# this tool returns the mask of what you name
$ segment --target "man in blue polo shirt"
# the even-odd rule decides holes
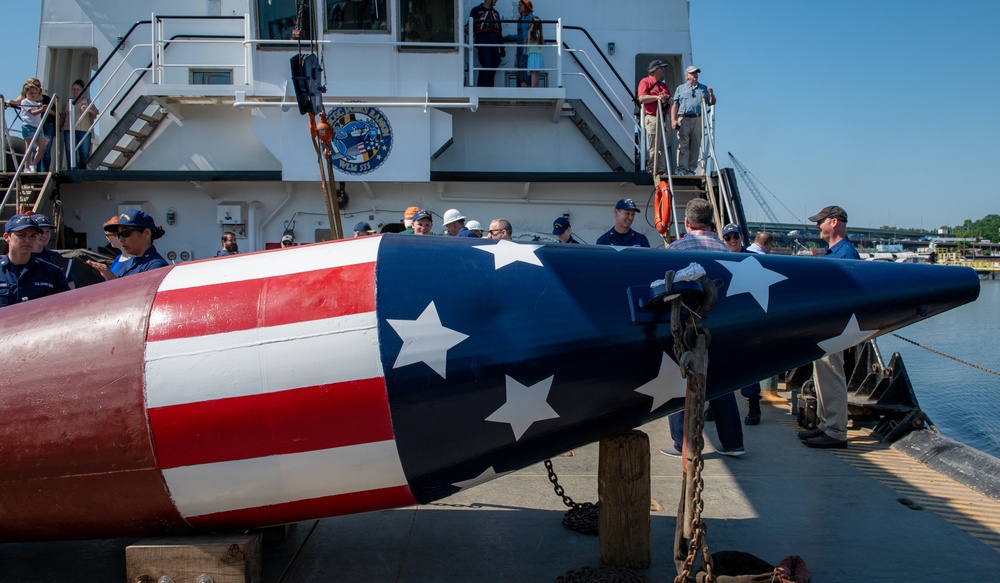
[[[841,351],[824,356],[814,362],[813,378],[816,394],[816,406],[817,428],[810,430],[800,431],[797,436],[807,447],[824,449],[831,448],[846,448],[848,444],[847,437],[847,425],[849,418],[846,374],[844,367],[844,353]],[[815,222],[820,232],[820,237],[829,245],[825,257],[837,259],[860,260],[860,255],[846,237],[847,215],[845,210],[838,206],[832,205],[823,208],[820,212],[808,219]]]
[[[60,268],[33,255],[33,250],[42,233],[36,222],[29,215],[19,214],[8,220],[5,225],[4,239],[8,245],[8,254],[0,260],[0,307],[22,302],[70,290],[68,284]]]
[[[694,175],[698,167],[703,127],[702,118],[702,102],[709,106],[715,106],[716,99],[713,89],[698,82],[700,69],[694,66],[686,67],[686,82],[680,85],[674,93],[671,111],[672,128],[678,131],[677,164],[676,175]]]
[[[623,247],[642,247],[649,248],[650,244],[646,236],[631,229],[636,213],[640,211],[631,198],[623,198],[617,202],[614,212],[615,220],[615,226],[597,239],[596,244]]]

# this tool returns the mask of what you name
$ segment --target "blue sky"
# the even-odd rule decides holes
[[[990,173],[1000,162],[1000,107],[995,102],[1000,90],[1000,38],[995,29],[1000,20],[1000,2],[989,0],[691,0],[691,25],[695,63],[703,70],[700,80],[712,86],[719,99],[716,115],[718,153],[722,166],[730,166],[726,152],[732,152],[764,186],[763,195],[781,222],[797,222],[827,204],[838,204],[847,210],[853,227],[890,225],[931,229],[1000,213],[1000,183]],[[18,4],[17,16],[1,23],[5,63],[0,70],[0,92],[15,97],[23,80],[35,74],[40,1],[24,0]],[[740,185],[749,221],[767,220],[746,187]]]

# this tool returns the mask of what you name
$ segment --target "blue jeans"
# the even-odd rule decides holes
[[[734,392],[730,392],[709,401],[709,405],[714,414],[716,429],[721,446],[725,449],[732,449],[743,447],[744,443],[742,426],[739,409]],[[684,413],[681,411],[668,416],[670,431],[674,446],[677,450],[681,452],[684,436]]]
[[[77,130],[76,169],[87,170],[86,162],[91,153],[91,141],[92,135],[82,130]],[[70,164],[71,138],[71,132],[68,130],[63,130],[64,143],[66,154],[66,164],[68,169]]]
[[[759,382],[747,386],[740,389],[740,392],[742,396],[752,400],[761,400],[761,388]]]
[[[48,172],[51,168],[51,154],[55,131],[54,124],[43,124],[43,134],[47,140],[46,147],[40,164],[38,169],[42,172]]]
[[[477,54],[480,66],[484,69],[479,70],[477,76],[477,87],[493,87],[495,83],[496,68],[500,66],[500,49],[497,47],[491,47],[479,46],[477,49]]]

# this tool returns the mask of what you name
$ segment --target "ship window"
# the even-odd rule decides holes
[[[457,43],[455,25],[455,2],[451,0],[402,0],[400,8],[400,41],[407,42],[429,42],[452,43]],[[431,47],[412,47],[416,50],[427,50]]]
[[[257,15],[257,29],[259,39],[272,40],[293,40],[292,32],[296,25],[299,0],[255,0]],[[303,26],[306,30],[308,38],[313,38],[313,30],[311,14],[306,10],[303,20]]]
[[[326,0],[326,31],[375,31],[388,32],[388,12],[386,0]]]
[[[190,84],[195,85],[232,85],[233,70],[201,69],[190,69],[191,79]]]

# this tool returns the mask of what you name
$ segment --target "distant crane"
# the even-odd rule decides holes
[[[779,224],[780,222],[771,208],[765,200],[757,187],[755,182],[744,165],[738,161],[732,153],[728,151],[728,154],[738,172],[743,179],[744,184],[749,188],[758,204],[762,209],[772,224]]]

